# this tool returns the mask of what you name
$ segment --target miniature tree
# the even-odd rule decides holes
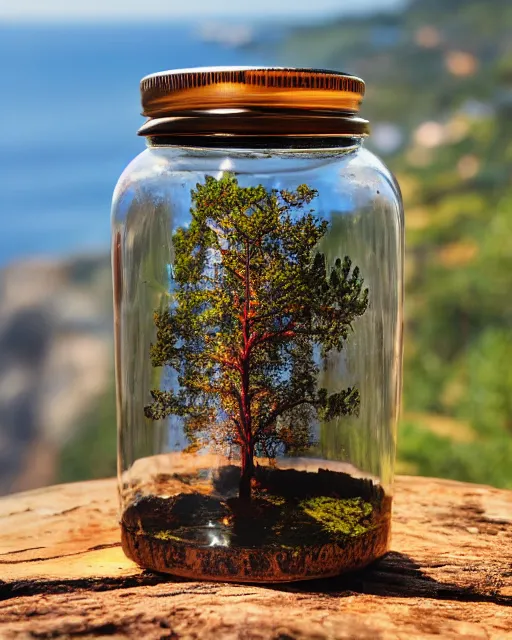
[[[328,222],[320,220],[308,206],[318,193],[302,184],[294,191],[267,191],[264,186],[242,187],[231,173],[218,180],[210,176],[192,192],[191,223],[175,231],[174,298],[169,309],[154,314],[158,337],[150,349],[153,367],[168,365],[178,372],[179,389],[175,390],[151,390],[153,402],[144,408],[146,417],[156,420],[172,415],[182,416],[192,449],[214,443],[238,447],[241,454],[240,498],[250,499],[255,453],[272,457],[281,452],[299,452],[312,444],[311,426],[316,418],[326,420],[357,413],[360,401],[358,389],[351,387],[331,394],[317,386],[318,360],[333,350],[341,351],[354,319],[367,311],[368,295],[356,266],[352,271],[348,256],[327,268],[325,257],[316,247],[328,229]]]

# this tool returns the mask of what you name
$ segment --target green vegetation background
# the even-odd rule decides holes
[[[333,20],[324,25],[293,30],[278,47],[274,57],[282,64],[342,69],[363,77],[368,88],[362,114],[371,120],[376,133],[384,123],[403,139],[397,149],[383,157],[401,183],[406,209],[406,323],[403,414],[399,432],[397,472],[436,476],[512,488],[512,39],[512,3],[508,0],[415,0],[397,15],[374,15],[365,18]],[[61,478],[67,480],[115,472],[115,446],[113,393],[110,389],[98,413],[91,413],[90,426],[63,454]]]

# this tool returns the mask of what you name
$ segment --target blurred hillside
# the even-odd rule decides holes
[[[113,413],[106,421],[100,410],[103,402],[113,407],[112,376],[112,315],[110,262],[107,256],[77,258],[66,262],[43,260],[16,263],[0,272],[0,494],[50,484],[60,476],[73,478],[76,474],[105,475],[115,471],[115,417]],[[82,446],[85,437],[89,443],[87,447]]]
[[[403,421],[399,435],[399,471],[460,479],[512,487],[512,177],[512,3],[508,0],[451,0],[415,0],[400,14],[336,21],[324,26],[297,29],[283,42],[276,58],[285,64],[343,69],[365,78],[368,89],[362,112],[372,123],[373,134],[368,146],[384,157],[402,186],[406,210],[406,322]]]

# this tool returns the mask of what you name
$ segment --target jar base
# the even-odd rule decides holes
[[[172,495],[158,494],[156,484],[147,495],[139,495],[124,511],[121,524],[123,549],[126,555],[144,568],[192,579],[244,582],[285,582],[329,577],[362,568],[386,553],[388,549],[392,501],[381,486],[367,479],[354,478],[348,474],[321,469],[316,473],[258,466],[251,498],[240,498],[233,489],[241,474],[237,466],[225,466],[217,472],[214,491],[195,485],[189,476],[186,485],[174,479],[173,488],[182,490]]]
[[[122,524],[122,547],[125,554],[143,568],[184,578],[198,580],[245,583],[268,583],[291,582],[333,577],[346,572],[362,569],[384,555],[389,549],[389,526],[382,526],[355,538],[348,539],[345,545],[333,543],[296,549],[261,548],[257,549],[195,547],[189,544],[175,541],[161,540],[145,534],[135,533]]]

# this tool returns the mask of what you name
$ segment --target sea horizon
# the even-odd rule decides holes
[[[0,104],[0,217],[2,224],[0,239],[0,267],[35,257],[70,258],[78,254],[108,252],[110,240],[110,207],[113,190],[122,171],[145,147],[144,140],[135,134],[145,119],[140,115],[139,81],[143,76],[160,70],[198,66],[268,64],[261,54],[255,55],[236,46],[202,39],[196,25],[182,23],[172,25],[165,23],[140,25],[134,23],[85,25],[37,24],[0,25],[0,72],[4,88],[8,88],[8,97]]]

